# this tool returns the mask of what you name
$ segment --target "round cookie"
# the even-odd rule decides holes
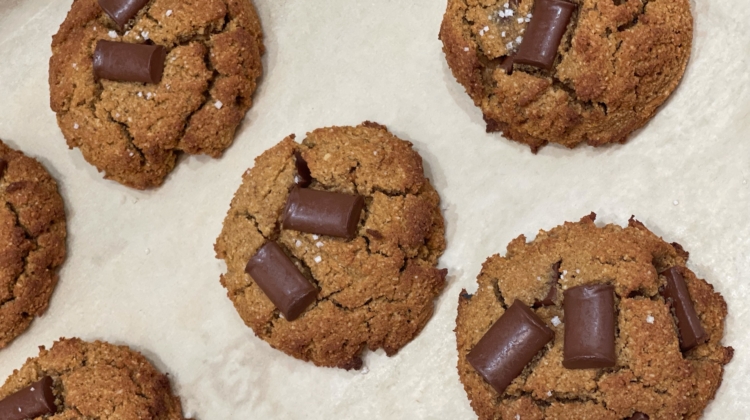
[[[45,311],[58,279],[58,270],[66,256],[66,226],[64,206],[55,181],[38,161],[10,148],[0,140],[0,200],[4,203],[0,208],[0,302],[0,348],[7,346],[12,340],[28,328],[34,318]]]
[[[258,16],[250,0],[203,0],[188,2],[180,0],[151,0],[122,31],[94,0],[76,0],[57,34],[53,37],[49,79],[51,94],[51,107],[70,148],[78,147],[87,161],[105,173],[105,177],[134,188],[143,189],[160,185],[174,166],[179,153],[202,154],[218,157],[231,145],[236,130],[251,105],[257,79],[262,75],[263,34]],[[162,81],[157,84],[95,80],[92,57],[98,40],[134,43],[151,43],[164,46],[167,52]]]
[[[446,271],[435,267],[445,247],[443,218],[439,208],[439,196],[423,173],[422,159],[409,143],[390,134],[384,126],[366,122],[356,127],[330,127],[313,131],[299,144],[290,136],[257,158],[254,167],[244,174],[242,183],[234,198],[215,246],[217,257],[226,261],[227,273],[221,276],[221,282],[244,322],[273,347],[297,358],[323,366],[358,369],[363,365],[360,355],[366,346],[371,350],[382,348],[390,357],[420,332],[433,313],[433,301],[444,288]],[[308,188],[365,196],[365,206],[354,239],[350,240],[281,229],[281,216],[288,196],[297,176],[295,153],[300,153],[309,168],[313,181]],[[279,311],[244,269],[248,261],[266,241],[276,241],[318,290],[316,301],[297,319],[291,322],[281,317]]]
[[[459,300],[456,331],[459,375],[473,407],[480,419],[601,419],[625,419],[639,412],[656,419],[698,418],[721,384],[724,365],[732,359],[733,349],[721,345],[727,308],[724,298],[712,286],[685,267],[689,254],[678,244],[665,242],[632,217],[626,228],[615,225],[595,226],[593,213],[577,223],[566,223],[547,232],[541,231],[531,243],[522,235],[510,242],[505,258],[495,255],[487,259],[477,280],[479,287],[473,296],[463,291]],[[562,366],[565,328],[562,292],[576,286],[606,282],[614,287],[616,319],[616,364],[614,368],[572,370]],[[554,339],[547,344],[500,395],[477,372],[467,360],[467,354],[516,298],[529,307],[554,333]],[[680,267],[693,305],[708,336],[708,341],[686,352],[681,352],[677,326],[669,306],[660,293],[666,278],[658,273],[675,266]],[[553,284],[557,291],[549,307],[539,304],[547,297]]]
[[[569,0],[576,5],[560,43],[551,69],[515,63],[520,44],[534,41],[526,30],[534,18],[535,4],[555,4],[547,0],[449,0],[439,34],[447,61],[454,75],[483,113],[488,132],[499,132],[509,139],[529,145],[534,153],[550,141],[571,148],[583,142],[593,146],[625,142],[630,133],[646,124],[677,86],[685,70],[691,50],[693,23],[688,0],[668,0],[653,2],[642,0]]]
[[[124,346],[119,346],[100,341],[86,342],[76,338],[68,339],[60,338],[48,351],[41,345],[39,355],[34,358],[29,358],[20,370],[15,370],[0,389],[0,400],[48,376],[54,380],[53,390],[57,409],[54,419],[110,419],[133,420],[145,419],[162,420],[184,420],[179,398],[172,394],[168,377],[157,370],[143,355]]]

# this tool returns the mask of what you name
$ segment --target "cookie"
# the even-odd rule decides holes
[[[88,342],[76,338],[68,339],[61,338],[48,350],[41,346],[39,356],[28,359],[19,370],[15,370],[0,389],[0,401],[48,376],[52,379],[55,419],[112,419],[133,420],[146,419],[161,420],[184,419],[180,399],[172,394],[168,377],[160,372],[141,354],[125,346],[119,346],[100,341]],[[43,419],[39,416],[32,419]]]
[[[529,145],[534,153],[550,141],[572,148],[583,142],[593,146],[625,142],[631,132],[645,125],[677,86],[684,73],[691,50],[693,23],[688,0],[668,0],[656,2],[636,0],[449,0],[439,34],[447,61],[455,77],[482,111],[488,132],[499,132],[508,139]]]
[[[688,253],[678,244],[665,242],[632,217],[625,228],[615,225],[595,226],[593,213],[576,223],[566,223],[549,231],[541,231],[531,243],[522,235],[510,242],[505,258],[495,255],[487,259],[477,280],[479,287],[473,296],[463,291],[459,299],[456,331],[459,375],[474,410],[481,419],[584,419],[625,419],[640,413],[652,419],[698,418],[715,394],[722,381],[723,368],[732,358],[733,348],[721,346],[728,306],[711,285],[686,268]],[[519,313],[519,307],[531,313],[526,319],[538,318],[542,325],[530,337],[545,337],[545,329],[552,329],[549,341],[527,355],[529,362],[520,366],[501,394],[484,379],[475,367],[480,359],[473,350],[494,324],[512,325],[511,312]],[[690,344],[690,330],[679,312],[683,304],[693,308],[702,338]],[[675,272],[686,287],[685,299],[677,298],[669,292]],[[522,337],[520,345],[531,348],[533,343]],[[611,349],[601,343],[602,339],[610,342]],[[512,335],[514,327],[504,331]]]
[[[173,168],[180,153],[204,154],[217,158],[231,145],[237,128],[251,106],[257,80],[262,74],[263,37],[259,18],[250,0],[203,0],[188,2],[177,0],[151,0],[122,28],[93,0],[76,0],[53,40],[49,79],[51,95],[51,106],[69,146],[80,148],[84,158],[108,178],[134,188],[143,189],[160,185]],[[99,41],[163,46],[166,54],[162,76],[158,83],[124,82],[95,77],[93,57]]]
[[[66,221],[63,201],[58,191],[56,182],[38,161],[10,148],[0,140],[0,199],[4,204],[0,208],[0,311],[0,348],[7,346],[12,340],[28,328],[34,318],[43,314],[58,280],[58,270],[66,256]]]
[[[382,348],[390,357],[420,332],[433,313],[433,301],[444,288],[446,271],[437,269],[436,264],[445,247],[443,218],[439,208],[439,196],[424,174],[421,158],[409,142],[397,138],[380,125],[366,122],[356,127],[332,127],[313,130],[299,145],[292,134],[258,157],[253,168],[244,173],[242,184],[234,197],[215,246],[217,257],[226,261],[227,272],[221,276],[221,282],[244,322],[273,347],[297,358],[322,366],[359,369],[362,365],[360,354],[366,347],[372,350]],[[352,238],[320,235],[283,228],[283,213],[296,182],[310,185],[304,190],[356,194],[364,198],[364,210],[356,213]],[[311,304],[293,322],[285,319],[254,278],[244,272],[264,244],[277,244],[314,288]]]

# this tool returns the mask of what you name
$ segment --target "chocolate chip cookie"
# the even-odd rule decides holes
[[[0,389],[0,417],[6,419],[40,419],[44,418],[67,419],[111,419],[134,420],[148,419],[161,420],[184,420],[179,397],[173,396],[167,376],[159,372],[143,355],[124,346],[119,346],[100,341],[86,342],[76,338],[58,340],[48,351],[41,345],[39,356],[28,359],[21,369],[13,372]]]
[[[691,50],[693,26],[689,2],[685,0],[667,0],[655,2],[644,0],[449,0],[439,34],[447,61],[454,75],[483,113],[488,132],[499,132],[509,139],[529,145],[534,153],[550,141],[571,148],[583,142],[593,146],[625,142],[630,133],[646,124],[677,86],[685,70]]]
[[[7,346],[12,340],[28,328],[34,318],[43,314],[58,280],[58,270],[66,256],[66,221],[63,201],[58,191],[56,182],[39,162],[9,147],[0,140],[0,199],[4,204],[0,209],[0,302],[0,348]]]
[[[53,37],[49,79],[51,94],[51,106],[69,146],[79,148],[86,160],[105,173],[105,177],[134,188],[143,189],[160,185],[175,165],[177,157],[181,152],[219,157],[231,144],[238,126],[251,106],[257,80],[262,73],[263,36],[258,16],[250,0],[203,0],[187,2],[180,0],[157,0],[121,3],[128,5],[138,4],[133,16],[104,10],[96,0],[76,0],[57,34]],[[107,72],[98,72],[96,78],[94,54],[100,42],[164,47],[160,64],[164,69],[150,79],[151,83],[111,80]],[[143,62],[135,57],[131,60],[121,60],[116,67],[138,73],[135,68],[126,68],[125,64]],[[113,1],[100,0],[106,6]],[[150,67],[145,73],[158,70]],[[123,80],[142,80],[137,77]]]
[[[677,243],[668,244],[632,217],[625,229],[617,225],[595,226],[593,213],[576,223],[566,223],[549,231],[541,231],[531,243],[522,235],[510,242],[505,257],[492,256],[485,262],[477,280],[480,287],[473,296],[463,291],[459,299],[456,333],[459,356],[458,372],[473,407],[480,419],[554,419],[698,418],[715,394],[722,381],[723,367],[733,357],[733,349],[721,345],[728,305],[711,285],[686,268],[688,253]]]
[[[299,145],[293,134],[258,157],[253,168],[244,174],[242,183],[234,198],[215,246],[217,257],[227,262],[227,273],[221,276],[221,282],[244,322],[273,347],[297,358],[323,366],[359,369],[362,365],[360,354],[366,347],[372,350],[383,348],[388,355],[394,354],[420,332],[433,313],[433,301],[444,288],[446,271],[437,269],[436,264],[445,247],[443,218],[439,208],[439,196],[424,175],[421,158],[409,142],[396,138],[382,125],[366,122],[356,127],[331,127],[314,130]]]

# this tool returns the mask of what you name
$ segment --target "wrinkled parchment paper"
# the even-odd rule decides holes
[[[65,17],[72,0],[0,0],[0,138],[42,161],[60,183],[69,221],[68,257],[47,313],[7,348],[0,351],[0,381],[43,346],[64,335],[132,345],[170,375],[187,413],[201,419],[475,419],[457,375],[454,329],[458,295],[462,287],[474,292],[481,263],[521,233],[532,239],[537,232],[596,211],[599,223],[624,223],[633,214],[659,235],[683,245],[691,253],[690,268],[713,284],[729,303],[725,342],[736,349],[734,360],[727,366],[723,384],[706,413],[706,419],[737,419],[747,417],[750,361],[747,302],[750,296],[750,4],[745,0],[694,0],[695,32],[692,57],[682,84],[656,117],[625,145],[569,150],[551,145],[535,156],[525,147],[485,133],[481,115],[448,71],[437,35],[446,1],[348,1],[256,0],[266,35],[265,77],[233,146],[218,161],[205,157],[185,158],[160,189],[141,193],[104,179],[75,151],[68,150],[50,109],[47,77],[51,38]],[[318,368],[272,349],[243,324],[218,282],[224,263],[214,258],[213,244],[242,174],[255,157],[290,133],[302,134],[320,126],[357,124],[365,120],[378,121],[414,144],[424,159],[426,171],[441,195],[449,245],[439,265],[449,269],[448,285],[423,333],[391,359],[381,351],[366,354],[364,372]]]

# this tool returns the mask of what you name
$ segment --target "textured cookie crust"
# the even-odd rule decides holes
[[[51,376],[54,381],[54,390],[58,411],[51,419],[96,419],[141,420],[145,419],[162,420],[183,420],[180,398],[172,395],[168,377],[157,371],[145,357],[125,346],[118,346],[98,341],[91,343],[75,338],[69,339],[60,338],[48,351],[41,345],[38,357],[28,359],[20,370],[15,370],[0,389],[0,400],[46,376]],[[39,417],[34,420],[44,419]]]
[[[685,265],[689,254],[678,244],[666,243],[633,218],[625,228],[615,225],[595,227],[593,213],[577,223],[566,223],[547,232],[541,231],[531,243],[522,235],[509,243],[505,258],[495,254],[485,262],[478,278],[478,291],[472,296],[463,291],[460,297],[456,331],[459,356],[458,371],[472,406],[481,419],[543,419],[625,419],[637,412],[648,414],[651,419],[698,419],[721,383],[724,365],[732,359],[733,349],[721,345],[727,308],[725,301],[705,280],[697,278]],[[515,298],[530,306],[547,295],[555,262],[561,262],[557,305],[535,309],[536,314],[555,331],[555,337],[500,396],[482,379],[465,359],[467,354]],[[564,324],[562,305],[562,290],[584,284],[605,282],[615,286],[617,317],[617,367],[609,369],[568,370],[562,367]],[[680,350],[675,321],[659,290],[666,282],[658,273],[674,265],[680,266],[696,310],[709,337],[709,341],[684,354]],[[552,322],[554,316],[563,322],[556,327]]]
[[[66,19],[53,39],[49,78],[52,110],[57,114],[58,123],[70,148],[78,147],[87,161],[105,173],[105,177],[134,188],[143,189],[160,185],[174,166],[179,152],[217,157],[232,143],[236,129],[251,106],[257,80],[262,74],[263,35],[257,14],[250,0],[153,0],[141,10],[124,32],[102,11],[96,0],[75,0]],[[159,85],[105,80],[95,81],[92,68],[92,56],[98,40],[144,43],[146,39],[168,50],[163,79]]]
[[[0,348],[7,346],[11,341],[29,327],[34,317],[41,315],[46,310],[48,302],[58,280],[58,269],[65,259],[66,251],[66,226],[64,206],[55,181],[38,161],[10,148],[0,141],[0,159],[7,162],[7,166],[0,164],[0,200],[4,203],[0,208]]]
[[[433,313],[433,301],[444,288],[446,271],[434,268],[445,247],[443,219],[439,209],[439,196],[424,175],[421,157],[412,148],[410,143],[396,138],[383,126],[367,122],[357,127],[333,127],[314,130],[299,145],[291,135],[256,159],[255,166],[244,174],[242,184],[234,198],[215,247],[217,257],[225,260],[229,271],[220,278],[241,317],[254,332],[273,347],[297,358],[323,366],[359,369],[362,365],[360,354],[366,346],[372,350],[383,348],[388,355],[392,355],[419,333]],[[307,162],[314,180],[309,188],[364,195],[366,203],[355,240],[347,240],[280,229],[281,214],[295,179],[296,171],[294,154],[298,150]],[[305,275],[319,290],[317,301],[297,320],[290,322],[280,317],[279,312],[244,269],[249,260],[266,240],[277,240]]]
[[[503,58],[517,52],[517,39],[528,24],[524,19],[533,9],[534,0],[449,0],[440,33],[446,58],[454,75],[483,113],[488,132],[501,132],[505,137],[529,145],[534,153],[549,142],[558,143],[571,148],[583,142],[593,146],[626,141],[629,134],[646,123],[677,86],[684,72],[690,54],[692,38],[692,17],[688,0],[568,0],[578,5],[560,45],[556,62],[551,71],[543,71],[534,67],[516,64],[510,76],[500,66]],[[504,3],[515,11],[513,16],[500,18],[498,12],[505,9]]]

